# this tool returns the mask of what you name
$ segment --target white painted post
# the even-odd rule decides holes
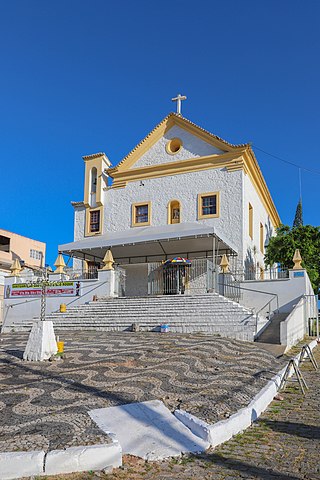
[[[100,283],[100,286],[95,290],[95,294],[99,297],[113,297],[117,296],[115,293],[115,274],[116,276],[115,270],[104,270],[100,269],[102,270],[98,270],[98,283]]]
[[[48,360],[51,356],[56,354],[58,350],[53,327],[53,321],[44,321],[38,320],[34,322],[34,323],[31,331],[29,337],[25,351],[23,357],[24,360],[31,361],[41,361]]]

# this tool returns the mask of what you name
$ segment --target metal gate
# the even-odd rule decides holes
[[[191,266],[179,265],[172,265],[165,267],[162,262],[154,262],[148,264],[148,295],[161,295],[184,294],[188,295],[206,293],[211,291],[215,291],[216,279],[215,271],[213,267],[212,259],[202,258],[204,259],[196,259],[192,260]]]

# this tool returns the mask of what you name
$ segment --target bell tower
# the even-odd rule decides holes
[[[103,217],[104,193],[103,190],[107,183],[108,175],[108,170],[111,165],[111,163],[107,156],[102,152],[86,156],[82,157],[85,163],[84,201],[84,203],[86,210],[85,235],[90,236],[102,233]]]

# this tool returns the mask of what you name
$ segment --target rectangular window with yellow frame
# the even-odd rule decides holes
[[[98,210],[93,210],[95,211],[90,211],[90,231],[91,233],[95,233],[100,231],[100,211]]]
[[[132,226],[145,226],[150,225],[151,221],[151,202],[143,202],[139,203],[136,203],[132,205]]]
[[[93,209],[87,208],[86,211],[86,217],[85,236],[91,236],[95,235],[100,234],[102,233],[103,213],[103,207],[97,207]]]
[[[252,240],[253,238],[253,208],[251,204],[249,203],[248,207],[249,221],[249,235]]]
[[[203,219],[210,218],[219,217],[220,203],[219,192],[210,192],[206,193],[198,194],[198,219]]]
[[[262,223],[260,223],[260,249],[261,253],[264,253],[264,227]]]

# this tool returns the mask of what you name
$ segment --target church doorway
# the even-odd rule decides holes
[[[181,257],[176,257],[176,258],[168,260],[163,264],[163,295],[169,295],[184,294],[185,292],[189,276],[189,269],[191,266],[191,261]]]
[[[100,267],[100,263],[99,263],[92,261],[86,261],[87,266],[86,271],[87,269],[86,276],[89,279],[94,279],[98,278],[98,270]]]

